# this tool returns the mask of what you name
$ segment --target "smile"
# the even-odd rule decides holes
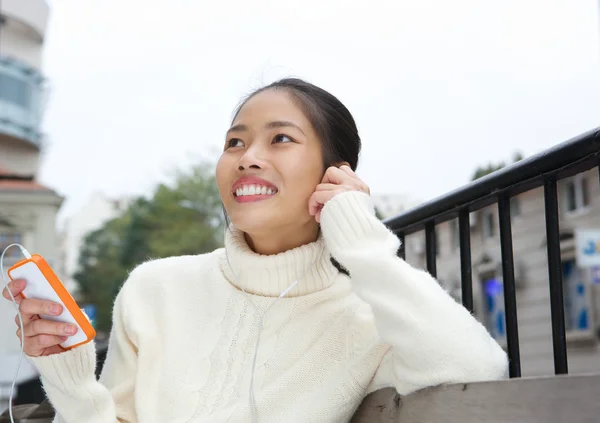
[[[263,196],[267,195],[268,196],[273,195],[277,193],[277,189],[265,186],[255,185],[242,185],[236,189],[234,194],[236,197],[255,196],[259,195]]]
[[[271,198],[278,193],[278,188],[271,182],[255,175],[248,175],[240,178],[232,185],[232,193],[236,202],[240,203],[260,201],[266,200]]]

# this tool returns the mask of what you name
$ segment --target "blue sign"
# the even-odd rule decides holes
[[[84,312],[87,316],[91,322],[91,323],[94,328],[96,327],[96,323],[97,309],[95,305],[91,304],[85,304],[82,308]]]
[[[594,229],[577,229],[575,233],[576,244],[577,262],[578,267],[582,268],[596,266],[600,266],[600,230]]]
[[[506,337],[505,319],[504,298],[503,281],[499,278],[492,278],[484,281],[484,286],[487,303],[487,307],[486,311],[490,332],[493,337],[498,340],[502,340]]]

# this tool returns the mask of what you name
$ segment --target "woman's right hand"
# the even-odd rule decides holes
[[[26,280],[19,279],[10,282],[8,286],[19,307],[23,322],[24,329],[24,333],[21,332],[18,315],[14,318],[17,325],[17,335],[22,343],[24,339],[24,350],[27,355],[31,357],[47,356],[63,352],[65,350],[58,345],[67,340],[69,336],[74,335],[78,329],[74,326],[69,324],[43,319],[39,316],[42,314],[59,316],[62,312],[63,307],[59,304],[49,301],[25,298],[20,294],[26,288]],[[3,297],[11,302],[10,295],[5,287],[2,292]],[[74,331],[69,332],[70,328]]]

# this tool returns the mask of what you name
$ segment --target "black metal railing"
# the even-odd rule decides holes
[[[512,197],[538,187],[544,186],[547,249],[555,374],[568,374],[559,234],[559,222],[557,181],[600,165],[600,128],[596,128],[539,154],[532,156],[477,180],[465,186],[385,221],[386,225],[399,237],[403,246],[406,235],[425,230],[425,249],[427,270],[436,277],[436,245],[435,226],[458,217],[462,299],[463,305],[473,313],[473,300],[470,234],[470,213],[497,202],[498,206],[506,323],[507,346],[510,363],[510,377],[521,377],[512,237],[510,201]],[[398,251],[401,257],[405,257],[404,246]]]

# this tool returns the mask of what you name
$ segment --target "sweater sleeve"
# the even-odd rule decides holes
[[[369,388],[369,392],[384,386],[395,386],[399,394],[406,394],[425,387],[448,383],[461,383],[500,379],[507,376],[508,362],[506,354],[481,323],[474,318],[463,306],[455,301],[427,272],[414,268],[397,256],[399,240],[375,215],[370,196],[359,192],[347,192],[338,195],[324,205],[321,216],[321,225],[325,241],[333,256],[349,271],[353,290],[360,298],[371,306],[378,334],[381,340],[392,347],[382,362]]]
[[[55,423],[137,423],[133,393],[135,384],[137,361],[137,350],[131,339],[127,326],[126,314],[129,308],[124,304],[127,300],[125,293],[128,284],[125,284],[116,299],[113,311],[113,325],[110,336],[106,361],[99,382],[95,377],[96,357],[95,342],[91,342],[66,352],[44,357],[28,357],[40,373],[43,386],[47,396],[56,411]]]

